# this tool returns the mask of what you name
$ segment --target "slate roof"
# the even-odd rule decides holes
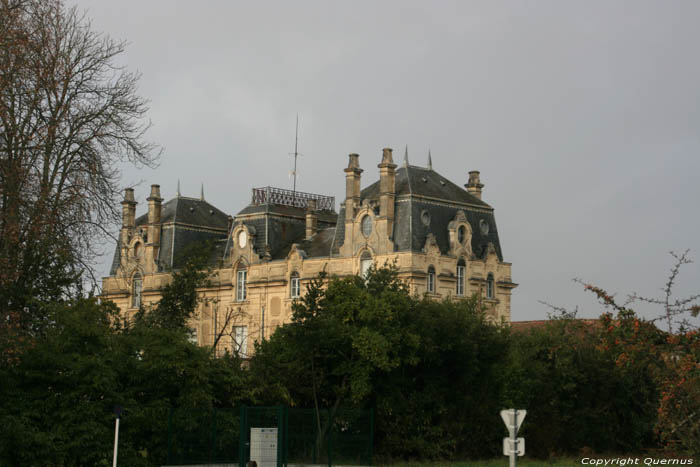
[[[163,204],[161,208],[161,244],[157,260],[159,270],[177,269],[181,266],[179,262],[179,253],[183,251],[185,247],[195,242],[215,241],[215,252],[210,259],[213,265],[217,262],[216,254],[223,254],[223,248],[220,241],[226,241],[228,230],[228,215],[206,201],[202,199],[184,197],[180,196],[172,199]],[[120,262],[120,254],[121,246],[118,242],[113,259],[110,275],[115,275]],[[148,213],[138,217],[135,222],[137,230],[148,225]]]
[[[486,203],[431,169],[410,165],[396,170],[396,203],[393,239],[397,251],[422,251],[428,234],[433,233],[442,254],[449,252],[448,224],[455,218],[459,210],[463,210],[472,229],[472,251],[478,257],[484,257],[488,243],[493,243],[499,259],[503,260],[493,208]],[[361,199],[379,201],[379,181],[362,190]],[[423,222],[424,212],[428,215],[429,221],[427,225]]]

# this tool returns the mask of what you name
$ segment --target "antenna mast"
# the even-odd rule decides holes
[[[298,149],[298,114],[297,112],[296,121],[295,143],[294,158],[294,169],[292,173],[293,177],[293,191],[295,194],[296,190],[297,165]]]

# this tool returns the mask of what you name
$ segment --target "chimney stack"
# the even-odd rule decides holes
[[[395,170],[397,166],[393,163],[392,148],[384,148],[381,163],[377,166],[380,170],[380,218],[386,219],[387,223],[387,234],[390,238],[393,232],[395,189]]]
[[[124,198],[122,202],[122,218],[121,241],[122,245],[126,245],[128,242],[131,230],[135,228],[135,213],[137,202],[135,201],[133,188],[126,188]]]
[[[306,214],[306,240],[310,240],[317,232],[317,214],[316,212],[317,208],[317,204],[316,200],[308,200]]]
[[[472,195],[481,200],[482,190],[484,186],[480,181],[480,172],[475,170],[469,172],[469,181],[465,186],[468,192]]]
[[[161,207],[162,199],[160,196],[160,186],[156,184],[151,185],[151,189],[150,195],[147,199],[149,204],[148,209],[148,243],[151,247],[150,252],[152,261],[157,258],[157,250],[160,244],[161,230]]]
[[[354,220],[355,213],[355,209],[360,206],[360,192],[361,174],[363,171],[359,165],[359,155],[354,153],[349,155],[349,162],[348,166],[344,171],[346,174],[346,187],[345,216],[346,221]]]

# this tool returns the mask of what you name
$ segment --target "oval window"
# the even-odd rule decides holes
[[[247,234],[245,231],[241,231],[238,235],[238,239],[239,247],[244,249],[247,243]]]
[[[372,230],[372,221],[371,216],[368,215],[364,216],[361,222],[361,227],[362,233],[365,237],[369,236]]]

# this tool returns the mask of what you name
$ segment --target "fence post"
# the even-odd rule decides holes
[[[210,415],[211,429],[211,433],[209,451],[209,463],[213,463],[215,460],[214,458],[216,442],[216,409],[212,408],[210,409],[211,417]]]
[[[326,437],[327,435],[327,451],[328,463],[328,467],[332,467],[332,456],[331,451],[332,447],[331,443],[332,431],[332,426],[333,422],[331,409],[328,409],[328,427]]]
[[[169,408],[168,425],[168,446],[167,463],[171,465],[172,465],[172,427],[173,407]]]
[[[240,409],[239,424],[239,467],[244,467],[247,461],[246,457],[246,440],[247,422],[246,417],[247,413],[246,406],[242,405]]]
[[[373,438],[374,434],[373,430],[374,420],[374,411],[373,407],[371,407],[369,415],[370,415],[369,438],[368,443],[369,441],[369,465],[372,465],[373,451]]]

